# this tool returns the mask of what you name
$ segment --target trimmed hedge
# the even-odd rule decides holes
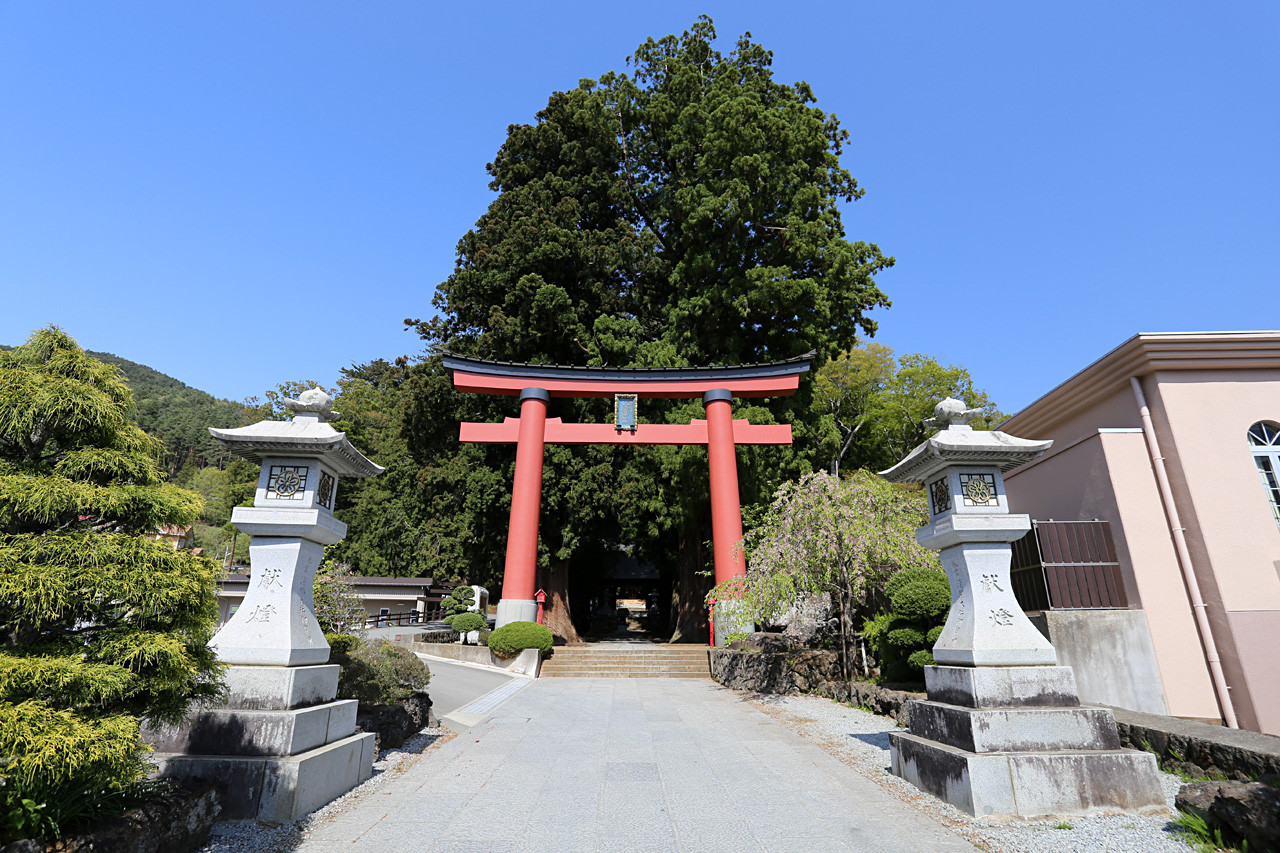
[[[473,612],[464,612],[446,618],[445,621],[451,628],[461,634],[465,634],[472,631],[478,631],[486,627],[486,620],[480,614]]]
[[[550,654],[554,640],[549,629],[536,623],[519,621],[515,621],[499,627],[490,634],[487,647],[499,658],[507,659],[515,656],[524,649],[538,649],[543,658]]]
[[[414,693],[425,688],[430,676],[427,666],[413,652],[382,639],[366,640],[348,635],[325,635],[330,647],[329,663],[341,665],[337,695],[338,699],[356,699],[363,705],[392,705],[407,699]]]

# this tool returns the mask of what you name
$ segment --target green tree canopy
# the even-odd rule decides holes
[[[179,720],[192,700],[218,694],[217,662],[207,645],[216,616],[215,565],[139,535],[164,525],[192,523],[200,509],[199,497],[164,482],[159,462],[162,446],[127,419],[133,400],[117,369],[92,359],[60,329],[36,331],[24,346],[0,354],[0,754],[11,758],[4,770],[5,836],[56,832],[60,814],[88,809],[145,775],[139,717]]]
[[[894,262],[872,243],[846,240],[839,207],[864,192],[839,160],[849,135],[834,116],[820,110],[807,83],[781,84],[772,77],[770,52],[744,35],[727,56],[716,49],[714,24],[703,16],[684,34],[645,41],[630,59],[630,73],[612,72],[552,96],[533,124],[514,125],[488,170],[498,197],[458,246],[456,270],[436,291],[436,317],[409,321],[433,350],[509,360],[615,366],[682,366],[775,360],[815,350],[819,364],[876,329],[868,311],[889,304],[873,277]],[[553,625],[564,590],[566,565],[601,564],[624,541],[668,570],[678,561],[679,634],[705,633],[701,582],[693,573],[703,567],[708,523],[705,449],[699,448],[548,448],[542,522],[542,558]],[[445,487],[451,535],[471,564],[492,570],[499,566],[505,520],[514,448],[460,448],[455,437],[457,420],[495,420],[514,413],[510,399],[457,400],[436,358],[415,367],[406,414],[408,448],[425,471],[424,481]],[[801,475],[811,464],[814,423],[807,391],[794,398],[737,409],[757,422],[792,422],[799,447],[741,450],[744,500],[766,500],[782,478]],[[642,422],[685,422],[702,414],[698,401],[645,401]],[[553,415],[576,421],[607,421],[607,400],[556,400]]]
[[[959,398],[972,408],[982,409],[982,415],[973,421],[974,428],[990,430],[1007,418],[985,392],[977,388],[969,371],[960,365],[943,365],[931,356],[914,352],[898,358],[890,347],[866,340],[825,362],[814,375],[813,407],[819,418],[820,453],[833,477],[843,467],[882,470],[891,466],[937,430],[925,425],[936,404],[947,397]]]

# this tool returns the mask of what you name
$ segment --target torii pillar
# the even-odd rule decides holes
[[[545,444],[702,444],[708,447],[715,575],[717,584],[745,572],[736,453],[738,444],[791,444],[791,425],[756,425],[732,418],[733,397],[769,397],[793,394],[814,353],[783,361],[731,367],[634,369],[610,369],[497,362],[445,354],[444,365],[452,374],[455,387],[463,392],[520,395],[520,416],[497,423],[462,423],[459,436],[463,443],[516,443],[517,452],[502,595],[498,605],[497,625],[536,619],[535,583],[543,460]],[[558,418],[546,418],[551,397],[620,397],[646,398],[703,398],[707,418],[686,424],[565,424]]]
[[[542,388],[529,387],[522,389],[516,461],[503,581],[496,622],[498,626],[514,621],[536,621],[537,605],[535,598],[538,536],[545,442],[546,413],[550,399],[549,393]]]

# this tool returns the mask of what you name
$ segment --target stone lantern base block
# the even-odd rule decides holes
[[[340,666],[333,663],[298,667],[235,665],[227,666],[224,673],[229,695],[225,707],[238,709],[279,710],[297,708],[329,702],[336,697]]]
[[[214,781],[221,786],[227,801],[223,813],[227,819],[255,819],[271,822],[289,822],[343,794],[371,776],[374,753],[374,734],[356,732],[356,700],[334,700],[340,668],[337,664],[293,668],[274,666],[228,666],[225,673],[229,692],[224,706],[195,709],[182,725],[143,730],[154,745],[158,776]]]
[[[194,711],[182,725],[162,726],[150,741],[159,752],[216,755],[269,756],[296,755],[352,735],[356,727],[357,701],[342,700],[298,709],[284,710],[208,709]]]
[[[222,819],[253,819],[275,823],[291,822],[344,794],[371,777],[375,736],[371,733],[359,733],[295,755],[281,756],[249,756],[158,754],[154,756],[161,776],[212,781],[219,784],[224,792]]]
[[[1166,808],[1154,755],[1133,750],[973,753],[902,731],[890,733],[893,773],[973,816],[999,815],[1026,818],[1087,813],[1094,810],[1154,811]]]
[[[1072,667],[1062,666],[966,667],[962,666],[925,666],[924,672],[927,691],[931,700],[968,707],[1009,707],[1042,706],[1066,707],[1079,705],[1078,692]]]
[[[970,708],[930,701],[913,701],[908,704],[909,730],[917,736],[974,753],[1103,750],[1118,750],[1120,746],[1117,728],[1111,711],[1103,708],[1081,707]]]

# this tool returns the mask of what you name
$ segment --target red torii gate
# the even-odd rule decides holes
[[[517,450],[505,568],[496,625],[536,619],[535,581],[544,444],[702,444],[708,447],[715,577],[717,583],[746,571],[741,549],[742,529],[735,445],[791,444],[791,425],[759,425],[731,417],[731,398],[787,396],[798,390],[799,375],[807,371],[815,352],[780,361],[736,366],[685,368],[595,368],[494,361],[444,354],[444,366],[451,374],[454,386],[463,392],[520,396],[520,416],[497,423],[461,423],[459,440],[465,443],[516,443]],[[545,417],[551,397],[618,397],[627,395],[637,398],[703,398],[707,417],[687,424],[636,424],[633,410],[629,423],[563,423],[561,419]]]

